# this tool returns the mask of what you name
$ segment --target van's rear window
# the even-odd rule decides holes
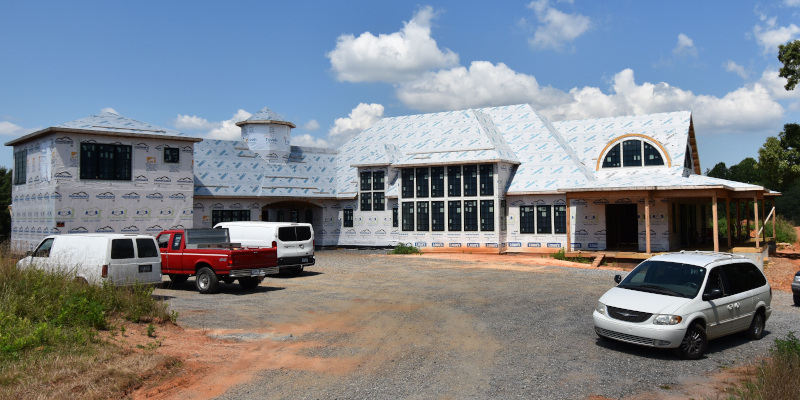
[[[284,242],[295,241],[306,241],[311,239],[311,228],[307,226],[292,226],[290,227],[279,227],[278,232],[278,236],[280,240]]]
[[[152,239],[144,238],[137,238],[136,241],[138,253],[139,258],[158,257],[158,252],[155,244]]]
[[[123,259],[134,258],[134,252],[133,241],[130,239],[113,239],[112,242],[111,255],[111,259]]]
[[[298,241],[303,241],[310,240],[311,238],[311,228],[307,226],[298,226],[296,232]]]

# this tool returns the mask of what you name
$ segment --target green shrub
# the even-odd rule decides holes
[[[397,243],[399,244],[393,248],[392,254],[420,254],[422,253],[417,247],[413,246],[409,243],[408,244],[402,243]]]
[[[591,263],[592,261],[591,259],[579,256],[577,257],[566,257],[565,250],[562,246],[557,252],[551,254],[551,258],[557,259],[558,260],[574,262],[579,263]]]
[[[790,222],[785,219],[779,215],[775,220],[776,224],[775,230],[777,231],[776,241],[780,243],[793,243],[797,242],[797,234],[795,229]],[[766,231],[767,237],[773,237],[773,232],[772,223],[773,222],[769,221],[766,226]]]
[[[800,391],[800,342],[793,332],[789,332],[785,338],[777,338],[774,345],[770,350],[771,358],[762,362],[757,368],[755,376],[747,380],[738,386],[728,390],[729,399],[759,399],[795,399]]]

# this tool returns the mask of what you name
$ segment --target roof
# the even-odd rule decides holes
[[[765,189],[761,186],[715,178],[702,175],[691,174],[686,176],[666,173],[658,171],[637,171],[630,173],[621,172],[617,174],[610,175],[605,178],[579,185],[561,187],[560,190],[567,192],[626,190],[658,190],[681,189],[724,189],[734,191],[764,191]]]
[[[115,136],[138,137],[150,137],[155,136],[187,141],[199,142],[203,139],[189,137],[182,133],[155,125],[139,121],[109,112],[105,112],[37,131],[5,143],[6,146],[11,146],[37,138],[53,132],[68,132],[97,134]]]
[[[269,108],[265,107],[259,111],[254,114],[249,118],[244,121],[237,122],[236,125],[241,126],[247,124],[276,124],[287,125],[293,128],[297,127],[294,124],[285,120],[276,113]]]

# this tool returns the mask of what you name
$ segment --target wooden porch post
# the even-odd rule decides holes
[[[566,241],[567,239],[566,248],[567,253],[572,251],[571,242],[571,205],[568,193],[565,194],[566,206],[566,217],[567,221],[566,228]]]
[[[730,201],[730,197],[726,197],[726,217],[727,225],[726,223],[727,245],[728,249],[732,249],[732,241],[731,222],[731,218],[730,207],[731,203]]]
[[[716,192],[712,199],[712,211],[713,235],[714,251],[719,253],[719,239],[718,234],[719,236],[718,217],[718,198]]]
[[[771,203],[773,216],[772,217],[772,221],[773,233],[772,238],[777,244],[777,235],[776,226],[777,212],[775,208],[775,202],[774,197]]]
[[[745,216],[744,214],[745,222],[745,228],[746,238],[748,239],[750,238],[750,234],[749,221],[750,223],[749,216],[749,210],[748,212],[749,201],[745,200],[744,201],[744,210]]]
[[[647,192],[645,199],[645,222],[646,244],[646,253],[649,254],[651,253],[651,238],[650,203],[650,192]]]
[[[763,231],[762,236],[762,240],[763,242],[767,242],[766,231],[766,225],[765,227],[767,215],[766,214],[766,198],[763,198],[761,202],[762,203],[761,212],[761,218]]]
[[[740,212],[741,204],[739,200],[735,200],[736,206],[736,230],[737,239],[738,241],[741,237],[741,219]]]
[[[758,218],[758,200],[756,196],[754,199],[754,229],[756,233],[755,234],[755,246],[756,248],[760,247],[759,239],[760,239],[758,232],[758,225],[759,227]]]

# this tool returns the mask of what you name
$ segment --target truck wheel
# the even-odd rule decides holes
[[[203,267],[197,272],[196,279],[196,286],[199,292],[203,294],[209,294],[216,293],[218,289],[219,284],[219,280],[217,276],[214,271],[207,267]]]
[[[254,277],[250,277],[246,278],[239,278],[238,281],[243,290],[251,290],[257,287],[260,283],[258,278]]]
[[[303,274],[303,271],[304,267],[302,266],[296,266],[298,267],[294,267],[291,271],[292,275],[299,276]]]
[[[179,284],[185,282],[188,278],[189,275],[183,274],[169,274],[170,281],[175,284]]]

